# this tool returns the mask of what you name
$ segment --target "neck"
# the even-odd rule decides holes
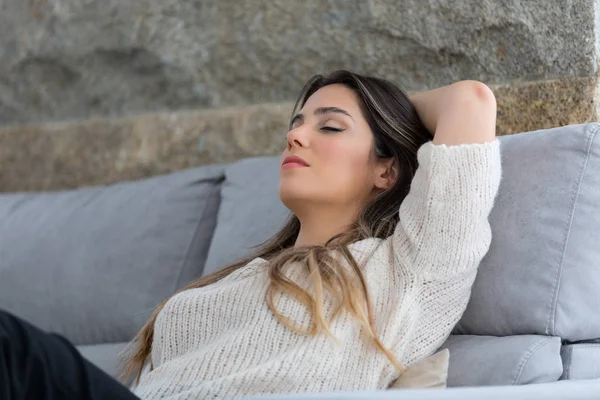
[[[323,245],[332,237],[347,230],[350,226],[356,217],[354,212],[350,212],[341,208],[333,209],[316,209],[312,205],[309,213],[299,215],[296,214],[300,221],[301,227],[296,241],[294,247],[304,246]]]

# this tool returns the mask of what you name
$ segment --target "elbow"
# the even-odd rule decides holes
[[[491,88],[482,82],[475,81],[473,88],[474,95],[481,101],[496,106],[496,101],[495,96]]]
[[[466,80],[456,83],[461,86],[461,91],[472,98],[476,99],[477,101],[487,105],[492,106],[496,109],[496,101],[494,93],[490,87],[484,83],[480,81],[472,80]]]

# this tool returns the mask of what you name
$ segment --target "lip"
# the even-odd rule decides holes
[[[308,167],[309,165],[306,161],[301,158],[297,156],[289,156],[284,159],[282,163],[283,168],[286,164],[290,164],[289,167]]]

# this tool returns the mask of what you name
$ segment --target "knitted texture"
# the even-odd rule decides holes
[[[151,355],[153,369],[145,368],[139,385],[132,389],[141,399],[233,399],[251,395],[275,393],[385,390],[399,375],[389,360],[366,335],[357,320],[344,311],[329,327],[340,344],[324,333],[314,336],[297,333],[282,325],[268,308],[265,297],[268,284],[267,261],[257,258],[216,283],[200,288],[184,291],[171,298],[157,317]],[[417,154],[418,166],[408,194],[399,208],[400,220],[393,235],[386,239],[370,238],[349,245],[349,249],[361,266],[374,312],[376,333],[382,342],[405,367],[432,354],[444,343],[466,308],[479,264],[489,249],[492,236],[488,220],[501,180],[500,144],[497,138],[491,142],[454,145],[434,145],[431,140],[420,147]],[[299,328],[310,329],[311,315],[308,309],[292,296],[276,296],[276,308]],[[307,269],[300,265],[285,274],[311,293]],[[328,321],[334,310],[330,302],[324,301],[324,316]]]

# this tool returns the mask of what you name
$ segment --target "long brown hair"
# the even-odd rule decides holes
[[[301,91],[292,111],[292,116],[302,107],[310,96],[322,87],[332,84],[343,84],[357,94],[361,111],[374,136],[371,158],[377,160],[393,158],[399,174],[392,187],[379,193],[363,207],[356,221],[348,230],[333,237],[325,245],[293,247],[300,230],[300,222],[293,213],[281,230],[268,240],[256,247],[255,251],[247,257],[197,280],[179,291],[202,287],[216,282],[258,257],[267,260],[268,275],[271,282],[267,290],[266,302],[279,321],[294,332],[316,335],[324,331],[330,335],[329,326],[323,315],[322,303],[325,287],[339,300],[339,304],[330,321],[334,320],[342,310],[346,310],[360,322],[369,336],[401,374],[405,369],[379,339],[375,331],[371,303],[364,278],[357,262],[347,247],[350,243],[372,237],[384,239],[392,234],[399,219],[398,210],[408,191],[417,166],[417,152],[420,146],[433,137],[422,123],[407,95],[399,86],[383,78],[362,75],[344,70],[338,70],[326,76],[316,75],[309,79]],[[122,353],[127,355],[122,376],[124,383],[136,373],[136,385],[150,355],[156,318],[169,299],[165,299],[155,310],[141,330]],[[274,296],[278,291],[292,295],[303,303],[312,311],[313,321],[311,331],[305,332],[292,325],[289,320],[279,313],[274,304]],[[285,276],[283,272],[297,262],[305,266],[310,275],[315,298]],[[341,255],[351,268],[349,274],[335,255]]]

